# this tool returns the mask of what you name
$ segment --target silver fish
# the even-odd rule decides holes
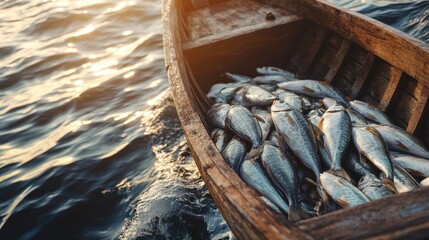
[[[372,200],[375,200],[392,195],[394,194],[374,175],[372,174],[367,174],[361,178],[358,184],[358,188],[367,196]]]
[[[254,78],[253,78],[252,82],[259,84],[275,84],[289,81],[298,80],[295,78],[293,78],[289,76],[283,75],[264,75],[262,76],[258,76]]]
[[[274,100],[278,99],[278,97],[263,89],[257,86],[245,86],[241,89],[243,89],[243,101],[248,104],[246,105],[255,106],[262,106],[262,107],[271,105]]]
[[[219,151],[220,152],[222,153],[230,140],[232,136],[228,132],[223,129],[214,129],[211,134],[211,137],[215,145]]]
[[[252,114],[248,109],[242,106],[238,105],[232,105],[227,115],[226,120],[226,126],[234,133],[239,137],[244,140],[252,144],[252,147],[257,147],[262,146],[262,132],[257,121]]]
[[[350,101],[350,104],[352,108],[366,118],[379,123],[389,125],[393,125],[388,116],[383,112],[374,106],[370,104],[357,100],[353,100],[355,101]]]
[[[353,173],[357,175],[362,176],[369,174],[375,174],[375,172],[370,165],[366,163],[366,157],[363,156],[359,157],[359,154],[356,148],[353,144],[350,144],[349,149],[346,154],[343,162],[344,168]],[[365,161],[362,161],[363,158],[365,158]]]
[[[252,187],[262,195],[278,206],[283,212],[288,213],[289,209],[288,205],[277,190],[274,187],[272,183],[269,179],[265,174],[263,169],[259,162],[255,160],[244,160],[239,170],[240,176],[243,180],[245,182]]]
[[[218,84],[214,84],[210,89],[207,95],[207,97],[213,101],[214,101],[218,98],[221,91],[226,88],[237,88],[241,87],[246,84],[240,83],[216,83]]]
[[[319,127],[323,133],[323,137],[325,146],[329,153],[332,163],[330,167],[329,173],[334,175],[339,176],[351,181],[350,177],[348,175],[344,170],[342,166],[341,162],[349,145],[351,137],[351,133],[352,129],[350,118],[347,113],[344,107],[338,104],[337,104],[330,107],[324,114],[321,119],[319,123]]]
[[[228,162],[233,169],[234,171],[238,172],[239,166],[243,159],[246,154],[246,146],[245,142],[240,139],[234,136],[225,148],[223,152],[222,153],[223,158]]]
[[[230,102],[232,106],[233,105],[239,105],[247,107],[251,107],[251,105],[243,99],[244,91],[244,90],[241,86],[237,91],[235,95]]]
[[[270,133],[273,123],[271,115],[268,111],[262,109],[257,107],[253,107],[252,110],[252,112],[257,120],[262,132],[262,139],[263,141],[267,139],[267,138]]]
[[[366,119],[361,115],[357,112],[355,111],[351,108],[347,108],[346,110],[351,120],[352,125],[366,125],[367,123]]]
[[[346,208],[362,204],[370,201],[370,199],[363,193],[351,183],[343,178],[325,172],[321,174],[320,179],[323,188],[333,200],[343,207]]]
[[[275,91],[277,89],[276,85],[268,84],[259,84],[261,85],[257,85],[261,88],[271,93]]]
[[[303,212],[300,206],[298,199],[299,189],[299,185],[297,173],[295,167],[291,161],[277,148],[269,144],[265,144],[263,152],[261,158],[263,165],[271,179],[275,184],[283,195],[287,197],[289,205],[289,210],[288,219],[291,221],[299,221],[297,220],[308,218],[309,216]]]
[[[395,164],[394,169],[394,183],[398,193],[401,193],[411,191],[420,188],[420,184],[404,169],[401,167]],[[384,181],[385,176],[384,173],[381,173],[381,177]]]
[[[352,137],[355,145],[359,152],[369,159],[376,167],[386,174],[387,178],[383,179],[383,183],[387,185],[389,189],[395,191],[395,186],[393,183],[394,174],[393,169],[393,165],[388,151],[386,146],[379,133],[373,127],[369,126],[353,126],[352,131]]]
[[[393,161],[393,163],[400,166],[405,169],[410,173],[415,176],[424,177],[429,177],[429,160],[425,158],[418,157],[413,155],[405,154],[397,152],[391,152],[391,157]]]
[[[399,151],[406,152],[418,156],[429,159],[429,152],[421,141],[412,135],[401,128],[394,126],[373,124],[372,126],[379,132],[386,143],[389,149]]]
[[[228,112],[231,106],[229,104],[217,103],[210,108],[210,109],[207,114],[207,120],[210,125],[214,128],[219,128],[226,129],[226,127],[225,123]]]
[[[329,97],[326,97],[322,99],[322,103],[323,105],[326,109],[330,108],[330,107],[335,105],[339,103],[334,99]]]
[[[307,115],[308,119],[314,126],[318,126],[319,123],[323,115],[323,113],[318,109],[314,110],[311,110]]]
[[[252,77],[251,77],[244,75],[232,73],[226,72],[224,75],[229,79],[233,81],[234,82],[250,82],[252,81]]]
[[[349,107],[349,102],[345,98],[345,97],[331,86],[325,82],[313,80],[300,80],[298,81],[293,81],[281,83],[278,84],[278,87],[300,94],[315,98],[322,98],[329,97],[333,98]]]
[[[271,110],[273,121],[277,131],[290,148],[293,153],[308,167],[312,170],[317,179],[320,174],[321,165],[318,152],[316,140],[313,131],[312,126],[298,110],[284,102],[274,101]]]
[[[293,93],[287,93],[283,95],[282,96],[282,100],[290,105],[294,107],[300,112],[302,113],[303,111],[304,106],[303,99],[299,96]]]
[[[429,185],[429,177],[428,177],[424,179],[420,182],[421,187],[428,187]]]
[[[241,88],[233,87],[227,87],[223,89],[222,89],[216,97],[217,98],[211,99],[216,103],[226,103],[230,102],[232,98],[236,95],[237,91]]]
[[[260,74],[267,75],[281,75],[289,77],[295,77],[295,74],[290,72],[276,67],[268,66],[266,67],[259,67],[255,70]]]

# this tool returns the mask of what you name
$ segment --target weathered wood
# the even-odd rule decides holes
[[[298,77],[303,78],[304,78],[308,70],[316,56],[326,36],[327,32],[324,28],[318,28],[316,34],[316,36],[313,42],[313,44],[307,51],[306,55],[307,55],[302,64],[298,73],[297,72]]]
[[[371,69],[371,67],[375,57],[372,53],[368,52],[367,56],[365,60],[364,65],[361,71],[360,72],[358,77],[353,85],[351,92],[351,96],[352,98],[356,98],[359,94],[364,84]]]
[[[392,67],[391,75],[388,86],[382,98],[378,107],[379,109],[383,111],[387,111],[393,102],[395,102],[398,95],[399,88],[401,80],[402,75],[402,71],[394,67]]]
[[[351,208],[337,211],[315,218],[298,223],[300,229],[319,239],[366,239],[370,238],[389,239],[412,239],[416,238],[423,239],[429,237],[429,229],[428,231],[429,220],[429,187],[417,190],[388,197],[366,204]]]
[[[403,71],[412,77],[428,86],[429,82],[429,45],[402,32],[361,14],[352,12],[323,0],[265,0],[265,1],[289,10],[337,33],[350,40],[354,43],[366,49],[387,62]]]
[[[428,106],[429,88],[427,87],[423,87],[421,91],[421,93],[416,106],[413,111],[410,121],[407,128],[407,131],[413,134],[417,132],[421,128],[423,123],[426,118],[426,114]]]
[[[343,39],[342,44],[341,42],[340,48],[335,59],[333,59],[332,67],[326,75],[325,78],[326,81],[330,83],[332,82],[337,72],[340,68],[349,49],[350,45],[350,41],[346,39]]]

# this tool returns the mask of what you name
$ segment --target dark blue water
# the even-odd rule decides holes
[[[0,3],[0,235],[1,239],[229,239],[233,237],[210,197],[194,164],[182,132],[170,97],[164,68],[162,46],[160,0],[124,1],[102,0],[5,0]],[[341,1],[345,6],[386,22],[425,41],[429,41],[428,25],[429,1],[412,2],[362,1]]]

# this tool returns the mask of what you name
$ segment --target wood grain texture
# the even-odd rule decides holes
[[[315,218],[298,223],[299,228],[303,231],[317,237],[317,239],[424,239],[429,237],[429,203],[429,187],[413,191],[388,197],[352,208],[337,211]]]
[[[312,44],[309,48],[306,53],[306,57],[302,63],[301,63],[299,72],[297,73],[298,77],[303,78],[305,77],[307,72],[314,60],[321,47],[324,40],[326,36],[327,32],[324,28],[318,28],[316,31],[316,36]]]
[[[356,80],[352,87],[350,96],[353,98],[356,98],[359,94],[362,89],[363,86],[371,69],[371,67],[373,63],[375,57],[372,53],[368,52],[367,56],[366,56],[364,64],[361,71],[360,70],[359,75]]]
[[[420,130],[424,122],[427,118],[426,114],[427,112],[428,101],[429,93],[429,88],[427,87],[423,87],[419,98],[417,104],[413,110],[413,113],[407,128],[407,131],[413,134]]]
[[[420,82],[423,82],[426,86],[429,85],[429,49],[429,45],[402,32],[361,14],[352,12],[323,0],[266,0],[265,2],[269,2],[277,6],[282,7],[333,31],[348,39],[352,42],[366,49],[387,62],[403,71]]]
[[[402,70],[401,72],[398,68],[392,67],[391,77],[390,77],[388,86],[382,98],[378,107],[381,110],[386,112],[391,106],[391,104],[395,102],[398,95],[400,83],[402,75]]]
[[[331,66],[332,66],[327,74],[326,73],[325,79],[327,82],[332,83],[333,80],[341,66],[345,58],[350,46],[350,41],[346,39],[343,39],[338,52],[335,58],[332,60],[333,62]]]

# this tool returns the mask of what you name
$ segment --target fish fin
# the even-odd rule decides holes
[[[338,169],[329,169],[327,172],[331,174],[336,176],[341,177],[347,180],[355,185],[354,181],[351,178],[347,172],[342,168]]]
[[[305,177],[305,180],[311,184],[312,184],[316,186],[317,186],[317,183],[313,180],[307,177]]]
[[[295,208],[289,207],[288,220],[292,222],[296,222],[305,219],[312,217],[306,213],[301,207]]]
[[[259,121],[263,123],[267,123],[266,122],[262,117],[257,114],[253,113],[253,116]]]
[[[245,159],[248,160],[255,160],[259,158],[260,158],[261,155],[263,151],[263,146],[260,146],[258,147],[253,148],[246,154]]]
[[[317,127],[321,130],[323,127],[324,118],[323,115],[319,122]]]
[[[387,178],[383,178],[382,181],[389,190],[395,193],[399,193],[398,192],[395,186],[393,181]]]

